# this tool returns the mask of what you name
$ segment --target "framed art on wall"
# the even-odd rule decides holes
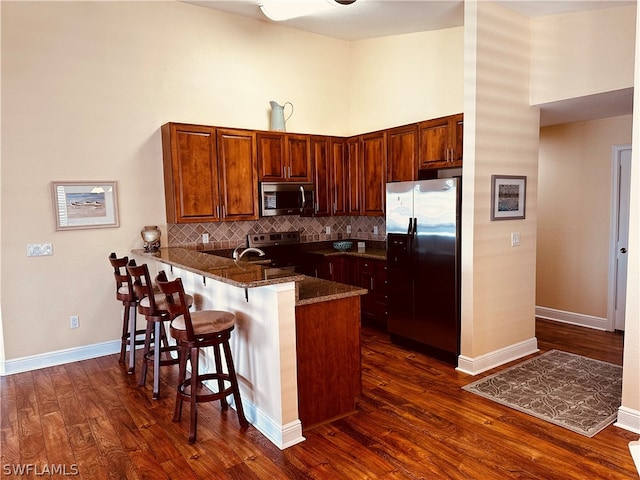
[[[491,216],[491,220],[501,220],[524,219],[525,215],[526,191],[526,176],[500,175],[492,175]]]
[[[117,186],[115,181],[79,182],[75,181],[67,182],[55,182],[51,182],[55,227],[55,231],[68,230],[119,227],[117,196]]]

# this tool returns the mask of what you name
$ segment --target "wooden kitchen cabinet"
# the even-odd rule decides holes
[[[346,140],[342,138],[332,138],[330,144],[330,163],[332,214],[333,216],[349,215],[349,161]]]
[[[361,135],[360,150],[360,181],[361,179],[360,215],[369,216],[384,216],[385,211],[386,191],[386,137],[384,131]]]
[[[247,131],[227,129],[218,129],[214,127],[173,123],[167,123],[161,127],[167,223],[213,222],[235,220],[258,220],[258,209],[255,134]]]
[[[317,277],[336,282],[349,284],[349,277],[347,267],[347,263],[350,259],[343,255],[327,255],[317,264]]]
[[[419,135],[419,158],[418,169],[424,169],[437,168],[462,167],[463,147],[463,113],[451,116],[443,117],[418,123]]]
[[[412,181],[417,180],[418,166],[418,124],[412,124],[404,126],[390,129],[386,131],[387,157],[387,182],[391,182]]]
[[[278,132],[257,132],[257,146],[259,181],[276,182],[296,181],[301,182],[312,182],[312,177],[310,143],[310,135],[282,133]]]
[[[257,220],[259,216],[257,181],[256,148],[256,138],[254,132],[242,130],[217,128],[218,169],[219,185],[222,221],[251,220]]]
[[[331,166],[331,149],[329,137],[319,137],[313,136],[311,139],[311,154],[313,169],[313,180],[315,187],[315,211],[314,216],[331,216],[333,204]]]
[[[360,137],[355,137],[347,140],[346,147],[346,164],[347,172],[345,172],[345,195],[347,203],[346,208],[347,215],[359,215],[361,202],[361,174],[360,151]]]
[[[323,302],[314,303],[295,307],[298,403],[298,414],[304,430],[351,414],[356,411],[356,399],[361,394],[360,311],[360,298],[355,296]]]
[[[386,280],[387,280],[386,269],[386,261],[359,257],[359,258],[353,259],[351,275],[357,280],[354,282],[357,286],[368,289],[367,295],[361,296],[361,315],[363,324],[376,328],[386,332],[387,303]]]

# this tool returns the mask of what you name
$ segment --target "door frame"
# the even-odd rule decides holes
[[[606,331],[615,331],[616,276],[617,242],[617,237],[618,227],[617,220],[619,212],[619,198],[620,164],[622,152],[633,148],[631,144],[621,144],[612,146],[611,177],[611,205],[610,228],[609,255],[607,309],[607,314]]]

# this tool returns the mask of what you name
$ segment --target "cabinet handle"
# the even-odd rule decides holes
[[[216,217],[219,218],[220,218],[220,205],[217,205],[216,208]]]
[[[223,205],[222,208],[222,213],[223,217],[226,217],[226,205]]]
[[[374,281],[373,277],[371,277],[370,282],[370,291],[374,291]]]
[[[329,274],[331,275],[333,274],[332,263],[329,263]]]

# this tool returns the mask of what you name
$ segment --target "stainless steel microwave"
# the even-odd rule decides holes
[[[260,185],[260,196],[261,216],[292,215],[296,215],[310,216],[314,214],[314,185],[310,183],[280,182],[262,182]]]

